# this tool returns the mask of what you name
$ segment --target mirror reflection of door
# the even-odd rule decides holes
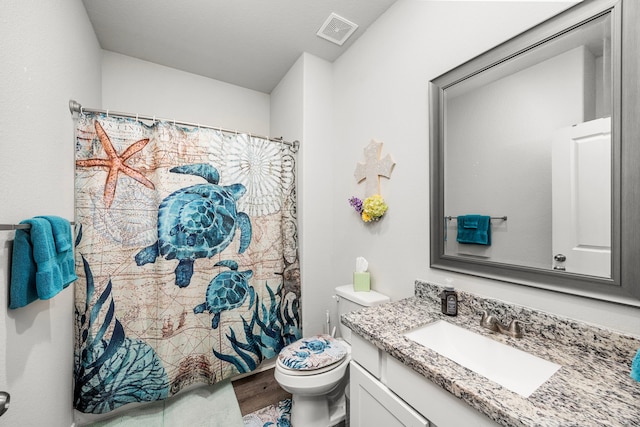
[[[611,277],[611,118],[603,118],[578,124],[558,130],[553,137],[552,152],[552,246],[553,268],[556,270],[602,277]]]

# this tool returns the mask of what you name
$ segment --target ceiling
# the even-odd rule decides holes
[[[104,49],[269,94],[304,51],[331,62],[338,58],[373,22],[397,0],[136,0],[82,0],[100,44]],[[315,35],[331,14],[335,13],[359,26],[352,36],[340,46]]]

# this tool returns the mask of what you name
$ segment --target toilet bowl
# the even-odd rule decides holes
[[[274,376],[279,385],[286,391],[292,394],[291,424],[295,426],[318,427],[324,427],[332,425],[344,419],[346,408],[344,397],[345,388],[348,384],[348,373],[351,349],[349,345],[343,341],[327,335],[320,335],[299,340],[281,351],[276,363]],[[306,351],[306,346],[311,342],[322,342],[330,353],[327,357],[320,357],[308,363],[304,363],[312,357],[323,354]]]
[[[341,338],[334,338],[328,335],[320,335],[303,338],[284,348],[277,357],[274,375],[276,380],[283,389],[292,394],[291,424],[295,427],[324,427],[336,425],[347,417],[346,408],[345,391],[348,387],[349,375],[349,363],[351,359],[350,330],[339,323]],[[388,297],[374,291],[368,292],[355,292],[352,284],[335,288],[339,315],[361,308],[389,301]]]

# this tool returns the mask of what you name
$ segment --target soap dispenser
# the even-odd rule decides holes
[[[441,312],[446,315],[451,316],[457,316],[458,308],[458,301],[457,294],[452,286],[446,286],[440,296],[441,298]]]

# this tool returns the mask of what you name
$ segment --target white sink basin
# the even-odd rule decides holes
[[[445,321],[440,320],[407,333],[404,336],[434,351],[524,397],[528,397],[560,368],[560,365],[550,362],[528,353],[496,341]]]

